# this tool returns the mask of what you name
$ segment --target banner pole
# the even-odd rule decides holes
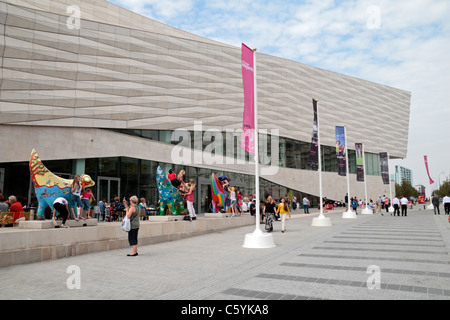
[[[367,187],[366,169],[365,160],[365,143],[363,140],[362,145],[362,149],[363,167],[364,187],[365,189],[365,209],[362,210],[361,214],[373,214],[373,211],[369,209],[368,208],[368,204]]]
[[[320,202],[320,213],[319,217],[313,219],[312,226],[331,226],[331,220],[329,217],[325,217],[323,213],[323,204],[322,181],[322,163],[321,165],[322,159],[321,155],[320,132],[320,115],[319,111],[318,100],[317,99],[313,99],[313,103],[317,103],[317,132],[318,138],[317,142],[318,146],[318,172],[319,176]]]
[[[390,201],[391,205],[389,206],[388,211],[392,214],[394,211],[394,209],[392,205],[392,190],[391,183],[390,170],[389,163],[390,155],[388,151],[387,155],[388,163],[388,173],[389,181],[390,197]]]
[[[347,185],[348,203],[347,210],[343,213],[342,218],[351,219],[356,219],[357,217],[356,213],[351,210],[350,207],[351,203],[350,202],[350,179],[349,164],[348,145],[349,141],[348,143],[347,128],[346,130],[347,125],[344,125],[345,146],[346,162],[346,173]]]
[[[248,248],[261,249],[268,248],[272,248],[276,246],[274,242],[272,234],[268,233],[263,233],[260,226],[260,205],[259,176],[259,155],[258,118],[257,95],[256,62],[256,48],[253,51],[254,85],[254,131],[255,155],[254,159],[255,163],[255,176],[256,210],[256,226],[254,232],[250,234],[246,234],[244,242],[243,247]]]

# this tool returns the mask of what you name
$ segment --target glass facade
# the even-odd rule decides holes
[[[314,170],[307,165],[310,149],[310,142],[299,141],[281,137],[279,139],[279,166],[286,168],[306,170]],[[172,131],[144,130],[124,130],[110,129],[119,133],[131,135],[176,145],[183,142],[183,138],[172,140]],[[239,147],[240,143],[240,133],[234,131],[232,134],[226,133],[219,134],[223,137],[221,153],[225,155],[230,155],[236,158],[248,160],[250,156]],[[335,146],[332,147],[321,145],[322,161],[322,170],[325,172],[338,172],[338,165]],[[366,175],[370,175],[381,176],[380,161],[379,154],[365,152],[366,170]],[[260,135],[260,144],[261,162],[264,163],[264,157],[271,157],[271,135],[263,136]],[[350,173],[356,174],[356,159],[355,150],[349,149],[349,167]],[[189,136],[192,140],[187,144],[193,148],[201,148],[194,141],[196,133],[186,131],[185,136]],[[201,137],[203,151],[214,141],[214,137],[211,139],[205,139],[205,132],[202,132]],[[233,150],[228,150],[227,145],[233,146]],[[233,139],[234,141],[230,142],[226,139]],[[213,151],[217,151],[216,147]]]
[[[97,184],[91,188],[96,198],[94,205],[103,197],[110,201],[115,197],[124,198],[134,195],[145,198],[147,205],[157,206],[158,200],[158,192],[156,182],[156,172],[159,165],[166,174],[171,167],[178,173],[183,168],[186,172],[186,180],[193,178],[196,182],[197,191],[194,195],[196,212],[211,212],[210,198],[211,200],[210,181],[212,173],[229,177],[232,185],[249,197],[255,193],[254,184],[254,176],[237,173],[200,168],[175,165],[147,160],[136,159],[125,157],[109,157],[107,158],[85,159],[85,173],[90,175]],[[28,162],[1,164],[0,167],[5,168],[4,190],[8,190],[8,195],[14,194],[23,205],[35,205],[36,201],[30,177]],[[266,198],[269,194],[275,199],[288,195],[295,196],[299,199],[306,194],[296,190],[291,190],[263,179],[260,180],[260,196]],[[53,173],[65,178],[73,178],[75,166],[72,160],[50,160],[43,163]],[[317,198],[308,195],[314,205],[319,202]],[[17,184],[18,179],[25,182],[21,184]],[[13,182],[12,177],[15,177]]]
[[[121,198],[135,195],[146,198],[146,204],[156,206],[158,202],[158,192],[156,182],[156,172],[158,165],[167,173],[171,167],[178,173],[183,168],[186,172],[186,179],[195,178],[198,191],[194,194],[197,212],[209,212],[211,198],[210,181],[213,170],[203,168],[191,167],[125,157],[106,157],[102,158],[84,159],[84,173],[89,174],[96,183],[92,190],[98,201],[104,196],[108,201],[117,196]],[[0,164],[0,169],[4,169],[4,188],[9,195],[13,194],[17,196],[23,204],[30,204],[34,194],[29,172],[28,162]],[[306,165],[309,156],[310,142],[297,141],[280,137],[279,142],[279,163],[280,167],[304,170],[314,170]],[[294,196],[300,200],[306,195],[313,205],[319,202],[317,197],[304,193],[299,190],[291,190],[263,179],[260,180],[260,196],[266,198],[269,194],[275,199],[288,195]],[[113,130],[117,132],[177,145],[181,140],[172,141],[172,131],[142,130]],[[254,176],[222,171],[214,171],[216,176],[225,175],[229,177],[232,183],[244,194],[254,194]],[[72,178],[76,172],[76,160],[54,160],[45,162],[46,167],[54,173],[65,178]],[[337,172],[338,168],[335,147],[322,146],[322,167],[324,172]],[[366,153],[366,175],[381,175],[380,159],[378,154]],[[240,140],[239,134],[235,133],[230,135],[223,134],[223,136],[234,140],[232,153],[234,157],[248,160],[249,155],[243,152],[239,146]],[[349,150],[349,167],[350,173],[356,174],[356,153]],[[263,137],[262,143],[266,145],[261,148],[267,157],[271,157],[271,148],[270,137]],[[202,142],[201,149],[205,150],[214,140],[214,136]],[[222,141],[224,149],[219,152],[225,152],[228,142],[226,138]],[[191,146],[194,147],[194,134],[189,133]],[[17,181],[25,182],[19,185]],[[331,199],[339,201],[344,199]]]

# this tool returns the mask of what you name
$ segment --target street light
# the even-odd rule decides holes
[[[438,177],[439,189],[440,191],[441,185],[440,180],[440,176],[441,174],[445,174],[445,172],[441,172]]]

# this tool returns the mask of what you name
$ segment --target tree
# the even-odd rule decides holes
[[[441,198],[447,195],[450,196],[450,181],[448,180],[441,185],[441,186],[439,190],[434,190],[432,194],[433,196],[436,193]]]
[[[408,198],[412,197],[417,198],[418,196],[418,192],[411,184],[411,183],[405,180],[403,180],[401,185],[400,185],[396,183],[395,188],[395,190],[397,197],[401,197],[404,196]]]

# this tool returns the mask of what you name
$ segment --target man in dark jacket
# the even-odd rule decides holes
[[[440,210],[439,208],[440,202],[439,198],[437,194],[436,193],[432,199],[432,203],[434,208],[434,214],[436,214],[436,208],[439,215],[440,214]]]

